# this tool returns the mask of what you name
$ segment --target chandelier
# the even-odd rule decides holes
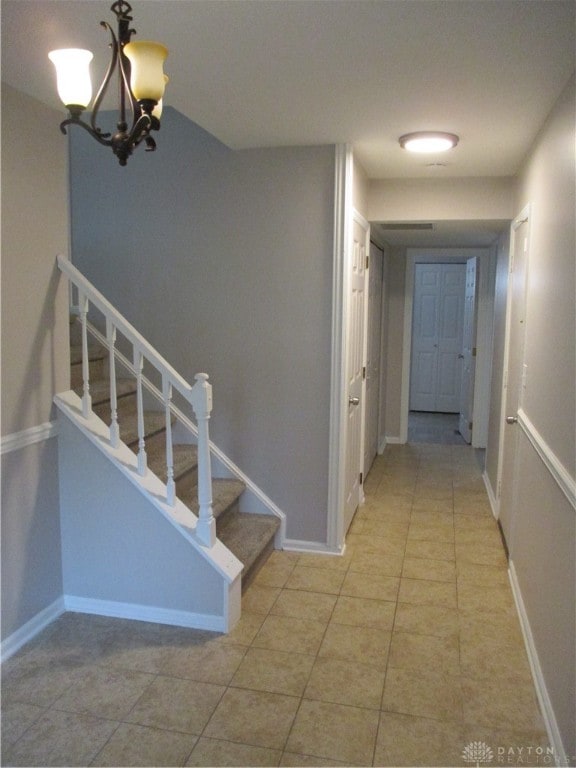
[[[106,21],[99,23],[110,32],[112,55],[108,69],[93,104],[90,125],[80,118],[92,99],[92,87],[89,68],[93,55],[90,51],[82,49],[63,49],[51,51],[49,57],[56,67],[58,93],[70,116],[59,125],[64,135],[68,125],[79,125],[102,145],[110,147],[122,166],[126,166],[128,158],[139,144],[144,141],[147,151],[155,151],[156,143],[150,132],[159,130],[163,96],[167,79],[163,72],[163,64],[169,51],[159,43],[148,41],[130,41],[136,31],[130,27],[132,7],[126,0],[116,0],[110,8],[117,18],[117,36]],[[117,129],[115,133],[105,133],[97,125],[98,113],[115,69],[118,74],[119,97]],[[131,125],[127,120],[127,113],[131,118]]]

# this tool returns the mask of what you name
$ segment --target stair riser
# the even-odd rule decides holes
[[[261,552],[257,559],[243,575],[242,580],[242,592],[244,592],[248,586],[252,583],[259,571],[266,562],[274,550],[274,537],[272,537],[266,546]]]
[[[238,499],[232,504],[216,518],[216,525],[217,535],[221,536],[223,531],[232,518],[239,513],[239,501]]]

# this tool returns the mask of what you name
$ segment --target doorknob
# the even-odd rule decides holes
[[[518,422],[518,418],[515,416],[507,416],[506,419],[505,418],[507,424],[515,424]]]
[[[349,397],[349,405],[354,405],[354,406],[358,405],[360,401],[358,397]]]
[[[464,354],[460,353],[459,355],[458,353],[458,359],[464,359]]]

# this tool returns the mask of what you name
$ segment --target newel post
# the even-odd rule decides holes
[[[208,380],[208,374],[200,373],[195,376],[196,383],[192,389],[192,403],[197,422],[198,432],[198,488],[199,516],[197,526],[197,537],[204,546],[213,547],[216,541],[216,525],[212,507],[212,482],[208,424],[212,408],[212,387]]]

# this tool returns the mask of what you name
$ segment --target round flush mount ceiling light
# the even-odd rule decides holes
[[[457,135],[445,132],[429,131],[421,131],[403,135],[399,139],[400,146],[408,151],[419,153],[432,153],[443,152],[452,149],[458,144],[459,138]]]

